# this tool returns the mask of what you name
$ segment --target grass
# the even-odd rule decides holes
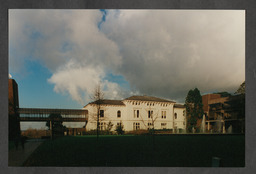
[[[8,144],[8,149],[11,150],[15,148],[15,144],[14,141],[9,141]]]
[[[211,167],[212,161],[212,157],[218,157],[222,159],[222,165],[225,167],[243,167],[245,164],[245,139],[244,135],[173,135],[143,136],[100,136],[98,142],[96,136],[68,136],[59,138],[52,141],[45,141],[28,159],[24,165],[27,166],[108,166],[131,167],[137,166],[140,167],[152,166],[165,167]]]

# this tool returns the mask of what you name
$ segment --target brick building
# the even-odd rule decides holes
[[[8,104],[9,128],[9,139],[14,139],[15,137],[20,135],[20,124],[18,118],[19,118],[19,114],[18,114],[17,110],[19,107],[18,89],[18,86],[15,80],[13,79],[8,79]]]
[[[219,132],[226,133],[228,129],[231,129],[233,133],[243,133],[245,128],[245,95],[243,94],[235,95],[233,96],[223,97],[219,94],[208,94],[202,96],[203,107],[204,113],[206,116],[206,127],[210,132],[210,130]]]

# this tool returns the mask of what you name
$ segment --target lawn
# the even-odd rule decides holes
[[[8,149],[10,150],[15,148],[15,144],[14,141],[9,141],[8,144]]]
[[[245,164],[245,135],[168,135],[146,136],[127,136],[100,136],[98,142],[96,136],[66,136],[53,140],[45,141],[28,159],[24,164],[26,166],[107,166],[132,167],[136,166],[141,167],[151,166],[166,167],[211,167],[212,163],[212,157],[217,157],[221,158],[222,166],[227,167],[243,167]]]

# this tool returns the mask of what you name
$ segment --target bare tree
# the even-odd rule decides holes
[[[99,133],[99,128],[100,116],[105,113],[100,113],[102,112],[101,109],[103,103],[104,95],[104,94],[101,88],[101,84],[99,83],[96,87],[93,93],[92,99],[94,100],[94,104],[96,105],[96,119],[97,129],[96,127],[97,133],[97,139],[98,141]]]
[[[151,108],[150,106],[149,109],[145,109],[146,112],[148,113],[147,116],[148,119],[144,120],[140,114],[140,116],[141,120],[145,127],[147,127],[147,128],[149,131],[150,132],[153,134],[154,134],[155,128],[155,122],[158,118],[158,112],[155,113]]]

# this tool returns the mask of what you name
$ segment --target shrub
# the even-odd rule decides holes
[[[38,129],[34,129],[30,128],[26,130],[21,132],[21,135],[24,136],[28,137],[29,138],[40,138],[44,136],[50,136],[50,131],[48,130]]]
[[[116,131],[118,135],[123,135],[124,134],[124,130],[123,125],[120,121],[120,124],[116,126],[115,131]]]

